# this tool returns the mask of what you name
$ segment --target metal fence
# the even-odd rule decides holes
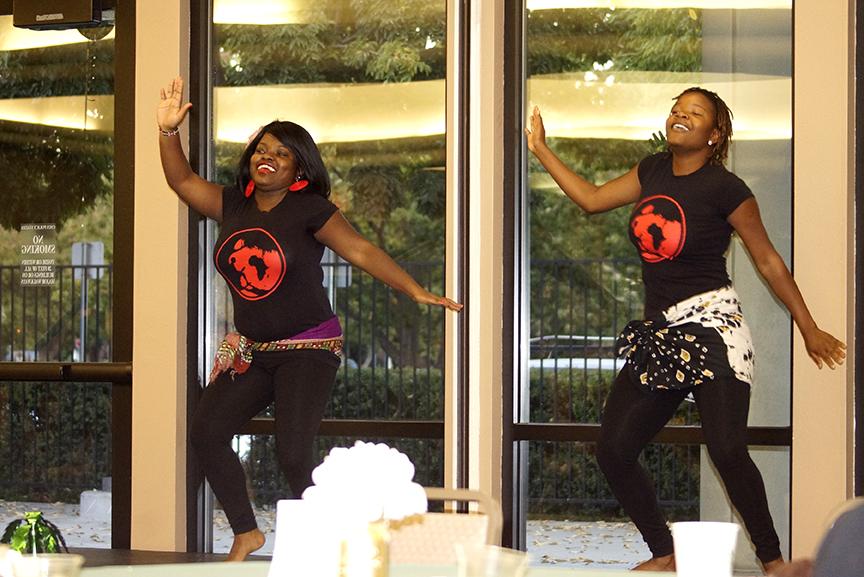
[[[111,344],[111,306],[113,294],[112,269],[110,265],[90,266],[61,265],[54,267],[53,284],[45,286],[22,285],[21,278],[22,269],[18,266],[0,266],[0,357],[3,361],[96,362],[110,361],[112,357]]]
[[[528,392],[531,422],[599,422],[600,412],[615,373],[614,338],[624,323],[640,314],[641,292],[638,261],[584,259],[536,261],[531,264],[530,349]],[[325,264],[325,283],[345,333],[345,361],[339,372],[327,418],[439,420],[443,418],[443,347],[445,310],[421,306],[343,263]],[[21,286],[19,267],[0,267],[0,351],[6,361],[110,361],[112,276],[110,266],[57,266],[55,285],[44,287]],[[529,453],[531,510],[603,509],[615,503],[596,469],[592,446],[534,443]],[[645,458],[666,503],[687,508],[698,502],[698,455],[673,447],[647,453]],[[240,443],[256,494],[265,501],[284,491],[271,450],[272,438],[255,436]],[[39,395],[22,400],[24,389],[2,384],[4,409],[9,421],[32,423],[38,411]],[[435,292],[443,291],[444,267],[440,262],[402,264],[424,286]],[[425,479],[443,478],[443,453],[436,458],[417,443],[419,453],[410,457],[425,469],[417,474]],[[11,486],[34,482],[7,469],[0,473],[0,489],[19,495]],[[10,450],[31,451],[20,442],[19,428],[9,427],[5,441]],[[693,423],[693,412],[686,406],[676,418],[679,423]],[[100,486],[102,472],[90,471],[92,478],[75,484]],[[39,428],[31,427],[28,434],[34,444],[39,442]],[[99,415],[79,412],[62,418],[94,418]],[[220,310],[230,311],[227,301]]]

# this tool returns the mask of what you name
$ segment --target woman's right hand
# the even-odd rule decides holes
[[[842,365],[846,357],[846,345],[841,341],[830,334],[816,327],[814,327],[803,335],[808,354],[820,370],[825,365],[832,369],[836,366]]]
[[[160,102],[157,111],[157,123],[160,129],[164,131],[171,131],[176,129],[183,121],[192,105],[191,103],[181,104],[182,100],[183,86],[183,79],[179,76],[172,80],[170,84],[164,88],[160,89]]]
[[[545,146],[545,129],[540,112],[539,107],[535,106],[529,119],[529,127],[524,130],[527,138],[527,147],[532,153],[536,153],[538,148]]]

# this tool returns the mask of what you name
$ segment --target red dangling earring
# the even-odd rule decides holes
[[[296,182],[289,186],[289,190],[293,192],[301,191],[309,185],[309,181],[305,179],[301,179],[301,176],[297,175]]]
[[[254,192],[255,188],[255,184],[253,180],[250,180],[247,185],[244,192],[245,197],[247,198],[251,197]]]

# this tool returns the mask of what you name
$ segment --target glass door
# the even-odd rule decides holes
[[[599,184],[623,174],[648,155],[665,147],[653,137],[662,131],[674,97],[690,86],[703,86],[720,94],[734,112],[734,137],[727,167],[747,182],[756,195],[771,238],[788,263],[791,255],[792,1],[738,2],[652,2],[580,2],[527,0],[522,13],[524,78],[523,119],[538,105],[545,121],[547,141],[559,157],[579,174]],[[589,217],[567,198],[534,158],[528,158],[524,194],[521,303],[524,324],[519,328],[520,376],[515,402],[517,536],[541,562],[625,568],[650,557],[646,546],[618,505],[596,464],[595,443],[606,396],[621,363],[614,351],[615,337],[629,320],[643,317],[640,263],[628,237],[629,207]],[[736,239],[729,253],[729,269],[750,319],[758,357],[750,414],[751,454],[765,477],[772,512],[784,546],[788,550],[791,325],[787,314],[773,300]],[[699,415],[692,403],[683,403],[674,418],[642,457],[671,520],[729,520],[735,518],[698,437]],[[738,546],[750,557],[739,562],[754,564],[748,540]]]

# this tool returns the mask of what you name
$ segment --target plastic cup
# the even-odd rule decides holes
[[[12,577],[78,577],[85,558],[77,554],[50,553],[52,554],[24,554],[12,561]]]
[[[739,527],[736,523],[720,522],[679,522],[672,524],[676,568],[678,577],[731,577]]]
[[[458,577],[524,577],[528,567],[528,557],[526,553],[516,550],[493,546],[466,547],[458,545],[456,546]]]
[[[12,577],[12,563],[14,559],[20,556],[20,554],[12,550],[8,545],[0,544],[0,577]]]

